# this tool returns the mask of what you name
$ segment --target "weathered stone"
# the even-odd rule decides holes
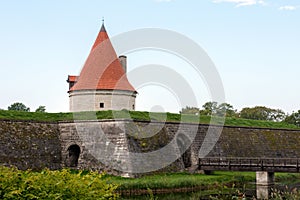
[[[72,122],[46,123],[23,121],[14,121],[0,120],[0,162],[5,165],[14,165],[21,169],[41,169],[45,167],[52,169],[58,169],[69,166],[82,169],[89,169],[102,171],[106,171],[109,173],[122,175],[129,173],[124,173],[119,170],[125,167],[123,163],[133,162],[131,167],[127,165],[128,171],[134,171],[133,166],[142,166],[149,168],[157,163],[146,162],[130,157],[130,153],[145,153],[154,152],[159,150],[167,145],[172,144],[171,148],[166,155],[161,155],[162,161],[166,156],[183,155],[172,163],[157,171],[163,172],[182,171],[188,169],[196,171],[195,167],[198,163],[199,150],[207,133],[208,125],[184,124],[176,123],[148,122],[124,120],[80,121],[76,123]],[[224,126],[222,133],[217,143],[212,145],[212,149],[207,156],[212,157],[236,157],[251,158],[255,157],[266,158],[300,158],[300,130],[295,130],[241,127],[234,127]],[[78,159],[75,155],[69,148],[73,145],[77,145],[80,150]],[[94,156],[91,150],[96,150],[104,153]],[[113,152],[107,156],[104,152]],[[107,145],[107,149],[100,149],[104,146]],[[195,138],[191,137],[195,130]],[[213,141],[207,140],[208,143]]]
[[[6,165],[13,165],[21,169],[40,169],[46,167],[52,169],[59,169],[61,166],[61,149],[60,145],[58,123],[40,123],[36,122],[16,121],[5,121],[1,120],[0,123],[0,139],[1,143],[0,152],[0,160],[1,164]]]

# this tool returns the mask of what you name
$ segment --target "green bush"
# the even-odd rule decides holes
[[[69,169],[64,169],[60,171],[51,171],[46,169],[41,172],[33,172],[29,170],[25,171],[20,171],[15,168],[11,168],[0,166],[0,199],[58,199],[56,200],[65,199],[116,199],[118,195],[115,192],[117,186],[113,184],[109,184],[103,179],[103,175],[96,172],[88,172],[83,174],[81,170],[77,173],[72,173]]]

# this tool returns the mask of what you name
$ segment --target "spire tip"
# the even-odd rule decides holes
[[[104,24],[104,17],[102,17],[102,25],[100,31],[101,32],[106,32],[106,30]]]

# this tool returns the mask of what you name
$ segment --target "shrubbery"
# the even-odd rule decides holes
[[[40,172],[33,172],[29,170],[25,171],[20,171],[15,168],[11,168],[0,166],[0,199],[76,199],[116,199],[118,195],[115,192],[117,186],[113,184],[109,184],[103,179],[103,175],[96,172],[88,172],[83,174],[83,172],[73,173],[69,169],[64,169],[60,171],[51,171],[47,169]]]

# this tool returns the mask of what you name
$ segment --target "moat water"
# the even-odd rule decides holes
[[[229,200],[236,199],[233,197],[237,197],[237,199],[243,199],[243,197],[250,200],[256,198],[256,186],[254,182],[245,184],[243,188],[223,188],[209,191],[205,190],[191,192],[185,193],[178,193],[160,194],[152,195],[150,194],[138,196],[122,197],[119,199],[126,200],[142,200],[146,199],[161,200],[197,200],[201,199],[206,200],[216,199]],[[300,191],[300,180],[294,180],[290,182],[280,183],[276,183],[270,192],[279,192],[277,191],[285,192],[289,192],[297,190]]]

